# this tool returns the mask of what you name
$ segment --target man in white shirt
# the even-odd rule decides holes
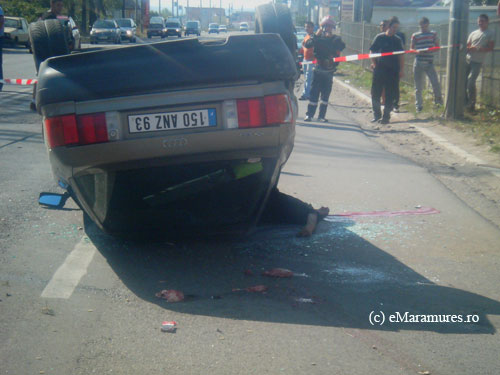
[[[476,96],[476,81],[480,73],[482,65],[485,59],[487,53],[492,51],[494,47],[493,33],[488,29],[489,17],[485,14],[481,14],[478,18],[478,24],[479,28],[471,33],[468,38],[467,45],[467,64],[466,68],[467,84],[467,109],[472,112],[475,112]]]

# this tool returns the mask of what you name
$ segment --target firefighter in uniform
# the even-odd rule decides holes
[[[335,22],[331,16],[327,16],[320,22],[320,29],[303,45],[307,48],[314,48],[314,53],[317,63],[314,69],[313,80],[309,100],[308,109],[304,121],[311,121],[315,114],[318,104],[318,100],[321,99],[319,103],[319,112],[318,121],[328,122],[329,121],[325,118],[330,94],[332,89],[333,74],[338,64],[333,62],[333,58],[339,56],[341,52],[346,46],[339,36],[333,34],[333,30],[335,26]]]

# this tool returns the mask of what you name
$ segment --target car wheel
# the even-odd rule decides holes
[[[69,42],[66,31],[63,25],[59,20],[54,19],[44,20],[48,36],[50,50],[51,56],[57,56],[69,54]]]
[[[39,21],[29,25],[29,35],[30,43],[32,47],[33,54],[36,70],[38,72],[40,64],[46,59],[50,56],[49,41],[47,32],[44,21]]]
[[[258,6],[256,10],[255,33],[278,33],[285,43],[295,59],[296,55],[296,45],[297,45],[294,25],[291,17],[289,8],[283,4],[274,4],[271,3]]]

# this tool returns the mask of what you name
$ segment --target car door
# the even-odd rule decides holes
[[[25,19],[22,19],[21,21],[21,25],[22,29],[20,33],[19,34],[19,42],[22,43],[27,43],[29,38],[28,29],[28,25]]]

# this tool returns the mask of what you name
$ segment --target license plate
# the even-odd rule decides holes
[[[129,115],[128,117],[129,133],[140,133],[171,130],[192,129],[206,127],[217,126],[216,109],[199,109],[197,110],[157,113],[134,115]]]

